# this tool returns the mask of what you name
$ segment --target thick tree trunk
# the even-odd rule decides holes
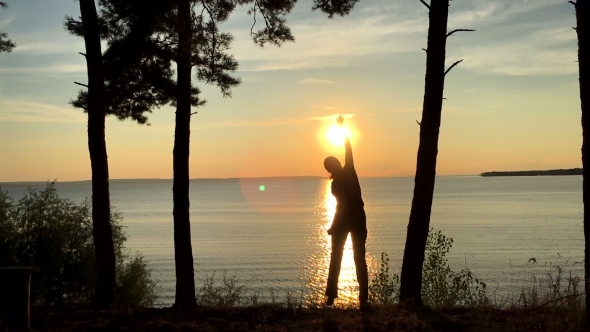
[[[582,150],[583,178],[583,196],[584,214],[583,219],[585,242],[585,261],[590,255],[590,135],[588,131],[590,130],[590,44],[590,0],[578,0],[575,5],[576,9],[577,26],[578,44],[579,78],[582,118],[583,139]],[[585,262],[585,285],[586,293],[585,297],[586,307],[586,327],[590,329],[590,295],[587,290],[590,290],[590,265]]]
[[[436,167],[444,85],[446,40],[449,0],[432,0],[430,6],[425,85],[422,120],[420,126],[420,136],[415,179],[415,185],[402,266],[401,275],[400,301],[413,300],[414,304],[421,305],[422,274],[426,243],[428,235],[435,182]]]
[[[110,206],[108,160],[105,137],[105,122],[106,114],[104,106],[104,83],[102,73],[102,57],[101,44],[98,25],[97,12],[94,0],[80,0],[80,7],[83,25],[88,73],[88,142],[92,172],[92,207],[93,231],[96,259],[97,274],[96,305],[104,307],[113,304],[115,300],[115,283],[116,279],[115,256],[110,219]]]
[[[191,96],[191,51],[192,47],[191,36],[191,9],[189,0],[177,0],[178,10],[178,33],[179,41],[177,59],[177,102],[173,159],[173,206],[176,280],[176,291],[175,306],[192,306],[196,305],[193,258],[191,240],[189,208],[190,208],[189,193],[189,164],[190,142]]]

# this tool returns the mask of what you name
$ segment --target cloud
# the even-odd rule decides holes
[[[560,0],[498,0],[494,1],[484,0],[471,0],[456,3],[451,6],[449,18],[449,26],[461,25],[479,23],[494,23],[503,22],[511,20],[516,16],[553,6],[566,4]]]
[[[570,27],[550,27],[538,26],[536,30],[518,38],[505,41],[497,41],[479,45],[464,46],[457,51],[450,50],[450,57],[455,58],[466,59],[458,67],[484,73],[512,76],[563,75],[576,73],[578,70],[576,62],[577,58],[576,38],[575,34]]]
[[[286,119],[277,119],[255,120],[234,120],[222,121],[205,124],[205,126],[210,127],[218,128],[239,127],[272,127],[281,126],[296,125],[305,123],[307,120],[303,118],[290,118]]]
[[[83,42],[77,41],[64,41],[62,42],[19,42],[18,47],[14,49],[13,53],[22,53],[35,55],[54,54],[67,54],[71,53],[74,54],[85,49]]]
[[[61,107],[49,104],[33,101],[26,99],[11,99],[4,96],[0,96],[0,122],[37,122],[66,123],[85,122],[88,118],[81,110],[77,110],[67,106]]]
[[[351,118],[355,115],[353,114],[331,114],[333,115],[321,116],[320,116],[308,118],[309,121],[331,122],[335,120],[338,116],[342,115],[345,119],[350,118]]]
[[[299,84],[334,84],[334,81],[322,79],[307,78],[305,79],[303,79],[296,82]]]
[[[318,121],[323,122],[330,121],[334,121],[340,114],[334,114],[332,115],[311,117],[307,118],[297,118],[275,119],[249,120],[231,120],[215,122],[204,124],[205,127],[222,128],[249,127],[267,127],[288,126],[305,124],[311,121]],[[354,116],[354,114],[342,114],[343,118],[350,118]]]
[[[391,110],[387,113],[399,114],[412,113],[421,112],[422,110],[422,108],[414,107],[410,107],[412,108],[403,108],[392,110]]]
[[[422,53],[421,48],[425,47],[428,24],[427,12],[419,2],[401,2],[393,4],[382,1],[369,3],[360,3],[347,18],[331,20],[312,15],[291,16],[289,22],[296,39],[296,43],[287,43],[280,48],[270,47],[263,49],[253,46],[247,31],[242,28],[231,31],[236,36],[234,49],[236,58],[241,62],[241,71],[292,70],[314,68],[354,66],[363,57],[369,55],[385,56],[411,52]],[[559,10],[554,10],[554,6],[569,6],[565,0],[471,0],[453,2],[449,18],[449,30],[456,28],[469,28],[477,31],[453,36],[453,44],[448,48],[449,54],[459,49],[461,58],[466,58],[459,68],[466,70],[507,75],[542,75],[573,72],[572,63],[558,56],[562,51],[558,40],[550,39],[561,37],[557,35],[545,40],[539,37],[546,33],[553,33],[552,28],[561,26],[569,30],[565,36],[576,38],[569,27],[574,22],[564,23],[565,15]],[[512,53],[513,46],[519,46],[519,53],[514,57]],[[537,54],[532,63],[526,63],[531,54]],[[485,68],[490,57],[494,68]],[[536,52],[525,52],[531,45]],[[576,51],[572,47],[566,57]],[[539,17],[550,17],[551,22]],[[529,40],[531,35],[538,39]],[[538,23],[546,23],[544,27]]]
[[[5,18],[1,19],[0,20],[0,28],[4,28],[11,24],[16,19],[16,15],[14,14],[12,14]]]
[[[418,41],[413,37],[420,33],[426,32],[428,19],[426,15],[412,19],[406,19],[401,11],[397,14],[385,14],[359,13],[357,17],[338,20],[328,20],[322,17],[315,19],[307,15],[298,18],[293,16],[289,24],[293,33],[297,39],[295,43],[287,43],[280,48],[270,47],[263,49],[253,46],[249,32],[241,27],[232,31],[236,38],[234,47],[235,57],[241,62],[241,71],[292,70],[306,68],[335,67],[349,66],[353,63],[353,59],[360,56],[371,54],[381,54],[400,53],[414,51],[418,52],[424,40]]]
[[[334,108],[336,107],[326,105],[318,104],[314,104],[309,106],[309,107],[315,109],[332,110],[336,109]]]
[[[14,67],[10,68],[6,67],[0,68],[0,73],[7,74],[64,74],[81,73],[86,72],[87,68],[85,64],[56,64],[52,65],[44,66],[20,67]]]

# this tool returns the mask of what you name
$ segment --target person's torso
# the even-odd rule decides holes
[[[341,174],[333,179],[331,186],[331,190],[337,201],[337,208],[341,209],[344,208],[351,210],[363,209],[364,203],[357,174],[354,168],[345,166]]]

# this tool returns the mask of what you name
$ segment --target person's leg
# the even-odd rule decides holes
[[[359,302],[362,309],[366,307],[368,299],[368,272],[366,260],[366,251],[365,247],[367,235],[367,230],[366,229],[362,230],[356,230],[351,233],[356,271],[357,278],[359,285]]]
[[[343,232],[335,232],[331,235],[332,239],[332,248],[327,285],[325,295],[328,297],[327,304],[330,305],[332,304],[334,299],[338,297],[338,281],[341,268],[341,263],[343,255],[344,247],[345,242],[349,232]]]

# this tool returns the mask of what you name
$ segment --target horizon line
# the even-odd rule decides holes
[[[196,181],[203,180],[250,180],[263,179],[310,178],[329,179],[328,176],[308,175],[297,175],[293,176],[269,176],[247,177],[221,177],[199,178],[192,178],[188,181],[198,180]],[[90,182],[92,182],[92,179],[60,181],[55,179],[53,180],[28,180],[6,181],[0,181],[0,184],[34,183],[48,183],[52,182],[61,183]],[[172,178],[113,178],[108,181],[170,181],[175,180]],[[392,175],[388,176],[359,176],[360,179],[383,178],[412,178],[416,176],[414,175],[399,176]],[[478,174],[468,174],[446,175],[436,175],[436,177],[455,177],[476,176],[480,176],[479,172]]]

